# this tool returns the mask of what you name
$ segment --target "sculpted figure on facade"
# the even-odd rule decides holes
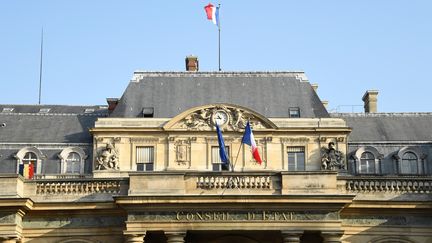
[[[335,149],[335,145],[333,141],[328,144],[328,148],[323,147],[321,150],[321,160],[322,166],[321,166],[323,170],[328,170],[345,169],[345,163],[344,156],[342,152]]]
[[[95,169],[98,170],[119,170],[119,159],[118,152],[111,143],[107,143],[105,148],[101,150],[98,154],[96,158],[96,164]]]

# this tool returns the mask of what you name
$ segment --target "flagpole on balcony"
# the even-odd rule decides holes
[[[239,148],[238,152],[233,165],[232,166],[232,172],[234,172],[234,168],[237,162],[239,155],[240,152],[242,147],[243,147],[243,143],[244,145],[243,141],[242,141]]]

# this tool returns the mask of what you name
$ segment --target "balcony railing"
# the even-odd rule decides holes
[[[53,180],[36,181],[36,194],[120,194],[121,190],[122,181],[117,179],[102,179],[69,180],[65,179],[60,181],[61,180],[51,181]]]
[[[204,189],[232,189],[236,188],[245,189],[270,189],[272,183],[271,176],[267,175],[231,175],[233,176],[227,175],[209,175],[205,176],[197,176],[197,188]]]
[[[345,189],[350,192],[372,192],[384,192],[407,193],[432,193],[432,178],[425,178],[417,177],[419,178],[388,177],[345,177],[339,179],[345,179],[346,181],[345,185],[346,187]]]

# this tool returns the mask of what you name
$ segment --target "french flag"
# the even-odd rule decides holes
[[[253,135],[249,122],[248,122],[246,126],[244,134],[242,139],[242,143],[247,144],[250,146],[251,146],[252,154],[255,160],[255,161],[261,165],[262,161],[258,151],[258,149]]]
[[[216,7],[210,3],[208,5],[204,7],[205,10],[207,15],[207,19],[212,21],[213,23],[219,27],[219,7]]]

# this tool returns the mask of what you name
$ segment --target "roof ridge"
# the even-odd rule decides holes
[[[144,71],[138,70],[134,72],[131,82],[138,82],[142,79],[146,77],[294,77],[299,80],[305,82],[309,81],[304,71],[255,71],[233,72],[219,72],[215,71],[209,72],[189,72],[169,71],[171,72],[163,71]]]
[[[6,112],[0,112],[0,115],[20,115],[39,116],[78,116],[76,115],[83,116],[90,116],[105,117],[109,115],[106,113],[24,113]]]
[[[329,113],[331,117],[335,116],[340,117],[394,117],[398,116],[401,117],[420,116],[432,116],[432,112],[380,112],[378,113]]]

